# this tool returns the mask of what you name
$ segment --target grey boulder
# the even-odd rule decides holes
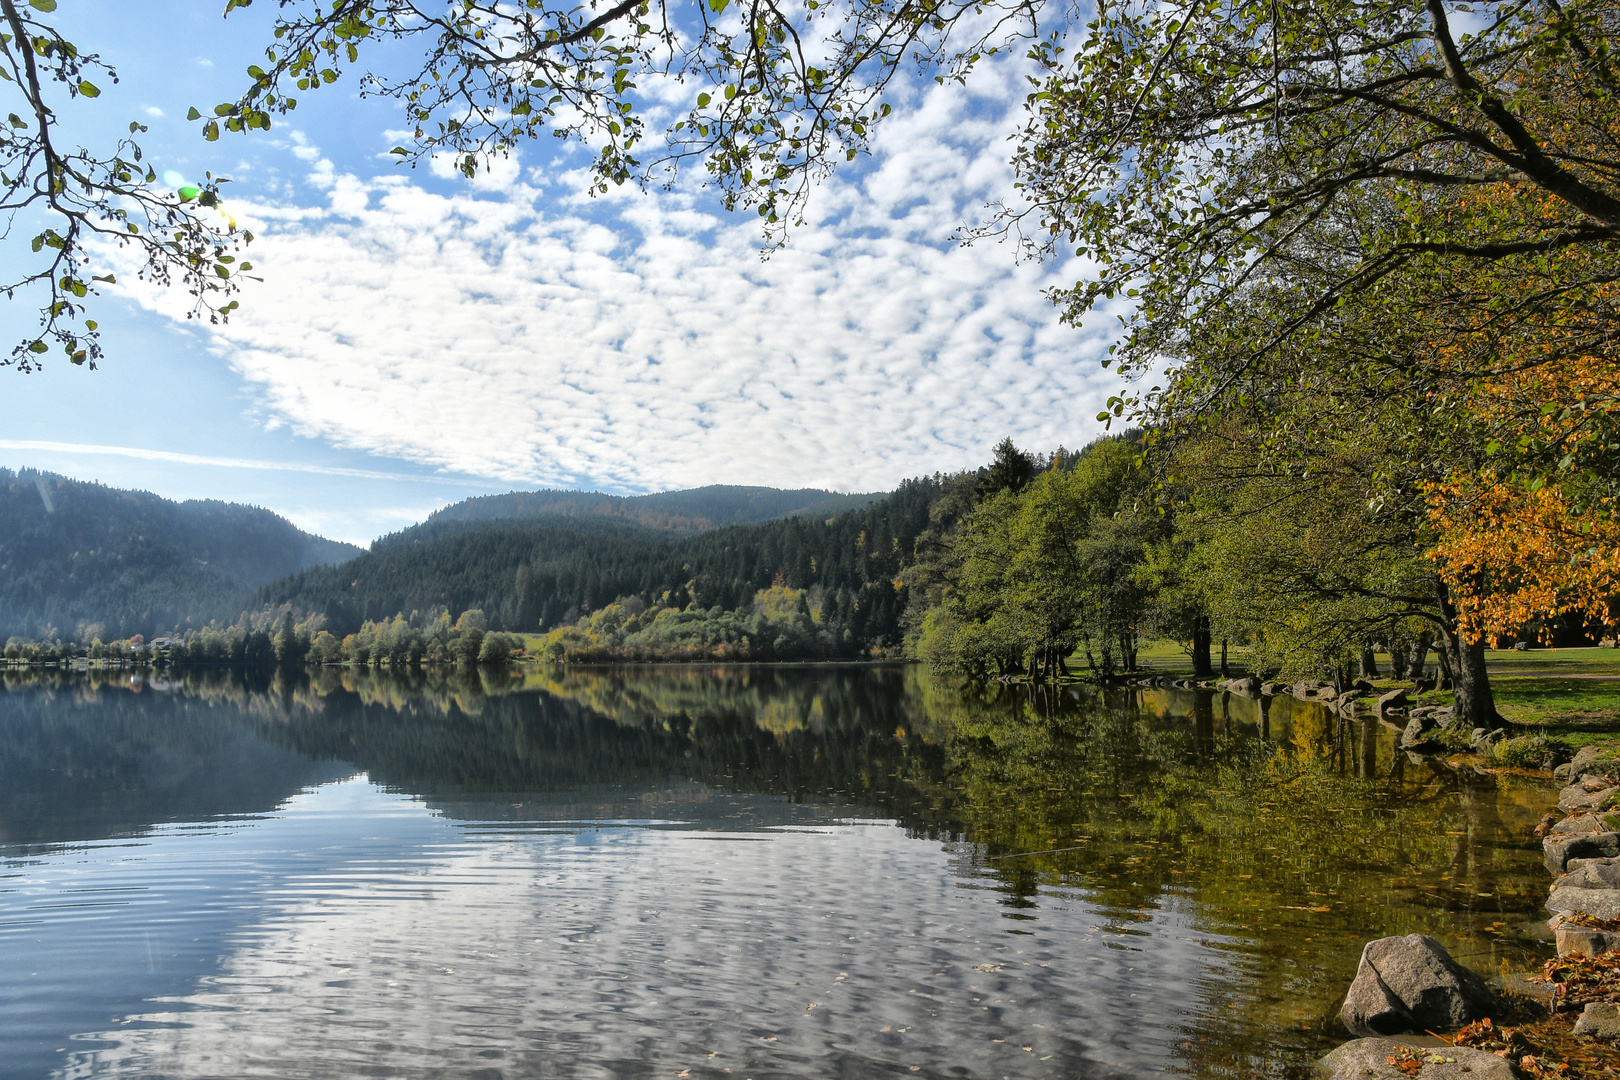
[[[1387,711],[1393,709],[1404,709],[1409,701],[1409,692],[1404,689],[1398,689],[1389,692],[1379,697],[1376,704],[1376,713],[1381,716]]]
[[[1579,863],[1554,883],[1546,905],[1548,909],[1561,914],[1583,913],[1596,919],[1609,920],[1620,918],[1620,858],[1596,858],[1588,860],[1572,860],[1570,864]]]
[[[1579,780],[1561,790],[1557,807],[1565,813],[1588,812],[1602,809],[1607,800],[1616,790],[1615,786],[1604,779],[1591,778]]]
[[[1565,873],[1571,859],[1615,858],[1620,856],[1620,832],[1558,833],[1555,826],[1555,832],[1543,839],[1544,862],[1550,873],[1556,876]]]
[[[1585,1035],[1607,1041],[1620,1037],[1620,1005],[1610,1002],[1591,1002],[1586,1005],[1573,1030],[1576,1035]]]
[[[1605,826],[1602,815],[1594,814],[1584,814],[1567,818],[1554,824],[1550,830],[1553,835],[1572,835],[1605,831]]]
[[[1498,1006],[1495,998],[1480,976],[1457,964],[1438,941],[1423,934],[1375,939],[1364,947],[1358,971],[1339,1013],[1340,1019],[1353,1034],[1364,1036],[1391,1035],[1407,1031],[1455,1028],[1489,1014]]]
[[[1620,947],[1620,932],[1600,930],[1590,927],[1559,921],[1554,930],[1558,956],[1575,955],[1593,957]]]
[[[1424,1080],[1516,1080],[1519,1075],[1509,1062],[1488,1052],[1472,1048],[1451,1046],[1438,1039],[1424,1037],[1392,1038],[1370,1037],[1343,1044],[1320,1061],[1319,1074],[1326,1080],[1366,1080],[1370,1078],[1399,1078],[1416,1076]],[[1409,1051],[1423,1062],[1416,1073],[1407,1073],[1389,1065],[1388,1058],[1403,1055],[1403,1051]]]

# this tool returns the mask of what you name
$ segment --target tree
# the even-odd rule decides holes
[[[99,323],[89,315],[98,284],[114,284],[112,249],[133,249],[141,277],[165,285],[180,283],[193,295],[190,316],[222,322],[237,306],[238,277],[253,267],[238,260],[241,246],[253,238],[220,209],[220,186],[225,179],[211,175],[177,192],[161,190],[136,138],[148,129],[131,121],[126,138],[102,151],[74,144],[62,129],[58,110],[63,100],[97,99],[102,83],[118,83],[116,71],[96,54],[84,52],[43,19],[57,8],[54,0],[0,0],[0,93],[9,112],[0,128],[0,215],[28,231],[34,258],[0,281],[0,293],[39,298],[39,323],[0,362],[26,372],[37,369],[54,346],[72,363],[94,367],[102,355]]]
[[[1074,321],[1101,300],[1126,295],[1138,303],[1114,360],[1128,373],[1146,372],[1231,313],[1257,281],[1308,284],[1293,311],[1231,356],[1228,372],[1263,358],[1291,338],[1318,332],[1345,302],[1416,266],[1473,268],[1579,250],[1610,271],[1620,235],[1620,154],[1613,109],[1620,75],[1609,56],[1620,13],[1612,0],[1515,4],[1490,0],[1473,7],[1472,33],[1457,30],[1444,0],[1414,4],[1369,0],[1283,5],[1131,1],[1101,5],[1083,43],[1067,61],[1054,45],[1038,50],[1052,72],[1035,96],[1016,163],[1029,211],[1048,250],[1063,242],[1095,261],[1097,273],[1059,298]],[[1390,220],[1368,222],[1365,213],[1374,202],[1394,210]],[[1209,399],[1225,389],[1219,373],[1197,387]],[[1450,213],[1459,194],[1474,197],[1475,212]],[[1313,279],[1302,283],[1296,270],[1303,262]]]
[[[1016,447],[1011,438],[1007,436],[994,448],[992,464],[980,480],[977,494],[982,499],[1003,491],[1019,492],[1031,481],[1036,471],[1036,463],[1032,456]]]
[[[938,78],[963,79],[980,58],[995,54],[1033,33],[1040,0],[965,2],[809,0],[802,7],[769,0],[706,0],[684,8],[663,0],[607,0],[586,6],[543,0],[458,0],[448,5],[420,0],[279,0],[280,9],[265,64],[248,68],[251,85],[238,101],[219,105],[205,132],[262,130],[306,95],[334,83],[380,41],[418,43],[421,65],[398,81],[370,72],[362,74],[361,91],[400,100],[411,135],[394,153],[412,162],[427,154],[452,153],[469,177],[485,163],[546,131],[590,144],[598,153],[591,167],[593,192],[627,182],[670,182],[684,164],[701,164],[729,207],[754,207],[771,232],[798,219],[810,188],[838,162],[852,159],[867,146],[872,126],[891,111],[879,98],[904,63]],[[684,99],[679,118],[661,134],[649,128],[649,114],[670,91]],[[250,6],[253,0],[227,0],[226,13]]]

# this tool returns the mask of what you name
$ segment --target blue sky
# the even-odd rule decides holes
[[[250,256],[264,282],[250,284],[229,327],[186,322],[182,295],[141,287],[129,274],[101,307],[107,360],[93,373],[57,361],[35,376],[0,369],[0,465],[40,468],[179,498],[221,498],[264,505],[321,534],[362,543],[468,495],[545,485],[631,493],[727,483],[882,491],[908,476],[981,464],[1004,434],[1033,449],[1082,444],[1098,431],[1094,416],[1118,384],[1097,362],[1108,346],[1109,319],[1082,330],[1061,326],[1041,291],[1070,284],[1083,269],[1074,262],[1020,263],[1008,244],[952,245],[952,231],[1013,190],[1006,162],[1025,87],[1014,61],[984,69],[968,87],[903,86],[871,156],[823,185],[788,248],[763,261],[753,214],[729,215],[700,187],[586,199],[578,171],[585,154],[545,141],[473,183],[434,162],[402,169],[386,152],[399,141],[394,103],[361,100],[351,79],[311,97],[270,132],[206,143],[184,112],[234,97],[267,41],[268,4],[221,19],[222,0],[60,0],[58,16],[77,44],[115,63],[122,82],[64,115],[85,142],[111,136],[136,118],[151,126],[142,144],[161,175],[192,182],[207,170],[230,177],[229,209],[259,233]],[[20,295],[1,308],[10,340],[27,332],[35,313]],[[18,258],[14,235],[0,263]]]

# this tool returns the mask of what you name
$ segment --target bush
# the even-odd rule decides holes
[[[1550,758],[1560,762],[1569,760],[1573,751],[1568,742],[1543,735],[1525,735],[1502,740],[1487,748],[1485,755],[1492,765],[1507,767],[1540,768]]]
[[[1472,748],[1472,730],[1461,723],[1452,723],[1429,733],[1429,737],[1448,749],[1456,751],[1465,751]]]

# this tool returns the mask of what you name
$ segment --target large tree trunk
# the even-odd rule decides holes
[[[1485,661],[1485,647],[1483,642],[1467,643],[1456,628],[1456,610],[1446,587],[1442,584],[1437,587],[1441,618],[1439,646],[1445,650],[1452,671],[1453,691],[1456,721],[1470,728],[1495,728],[1505,726],[1505,720],[1497,713]]]
[[[1194,630],[1192,646],[1192,660],[1195,677],[1204,678],[1212,675],[1211,652],[1212,636],[1208,616],[1200,614],[1197,618]]]
[[[1397,680],[1405,680],[1408,674],[1408,643],[1403,634],[1392,632],[1389,638],[1389,650],[1391,658],[1391,673],[1393,678]]]
[[[1379,677],[1374,650],[1370,643],[1362,647],[1360,655],[1360,676],[1364,679],[1375,679]]]
[[[1435,636],[1430,633],[1425,632],[1420,634],[1412,646],[1408,666],[1409,675],[1414,679],[1423,679],[1428,654]]]
[[[1220,665],[1219,670],[1222,677],[1226,679],[1230,677],[1228,658],[1228,639],[1222,637],[1220,644]]]

